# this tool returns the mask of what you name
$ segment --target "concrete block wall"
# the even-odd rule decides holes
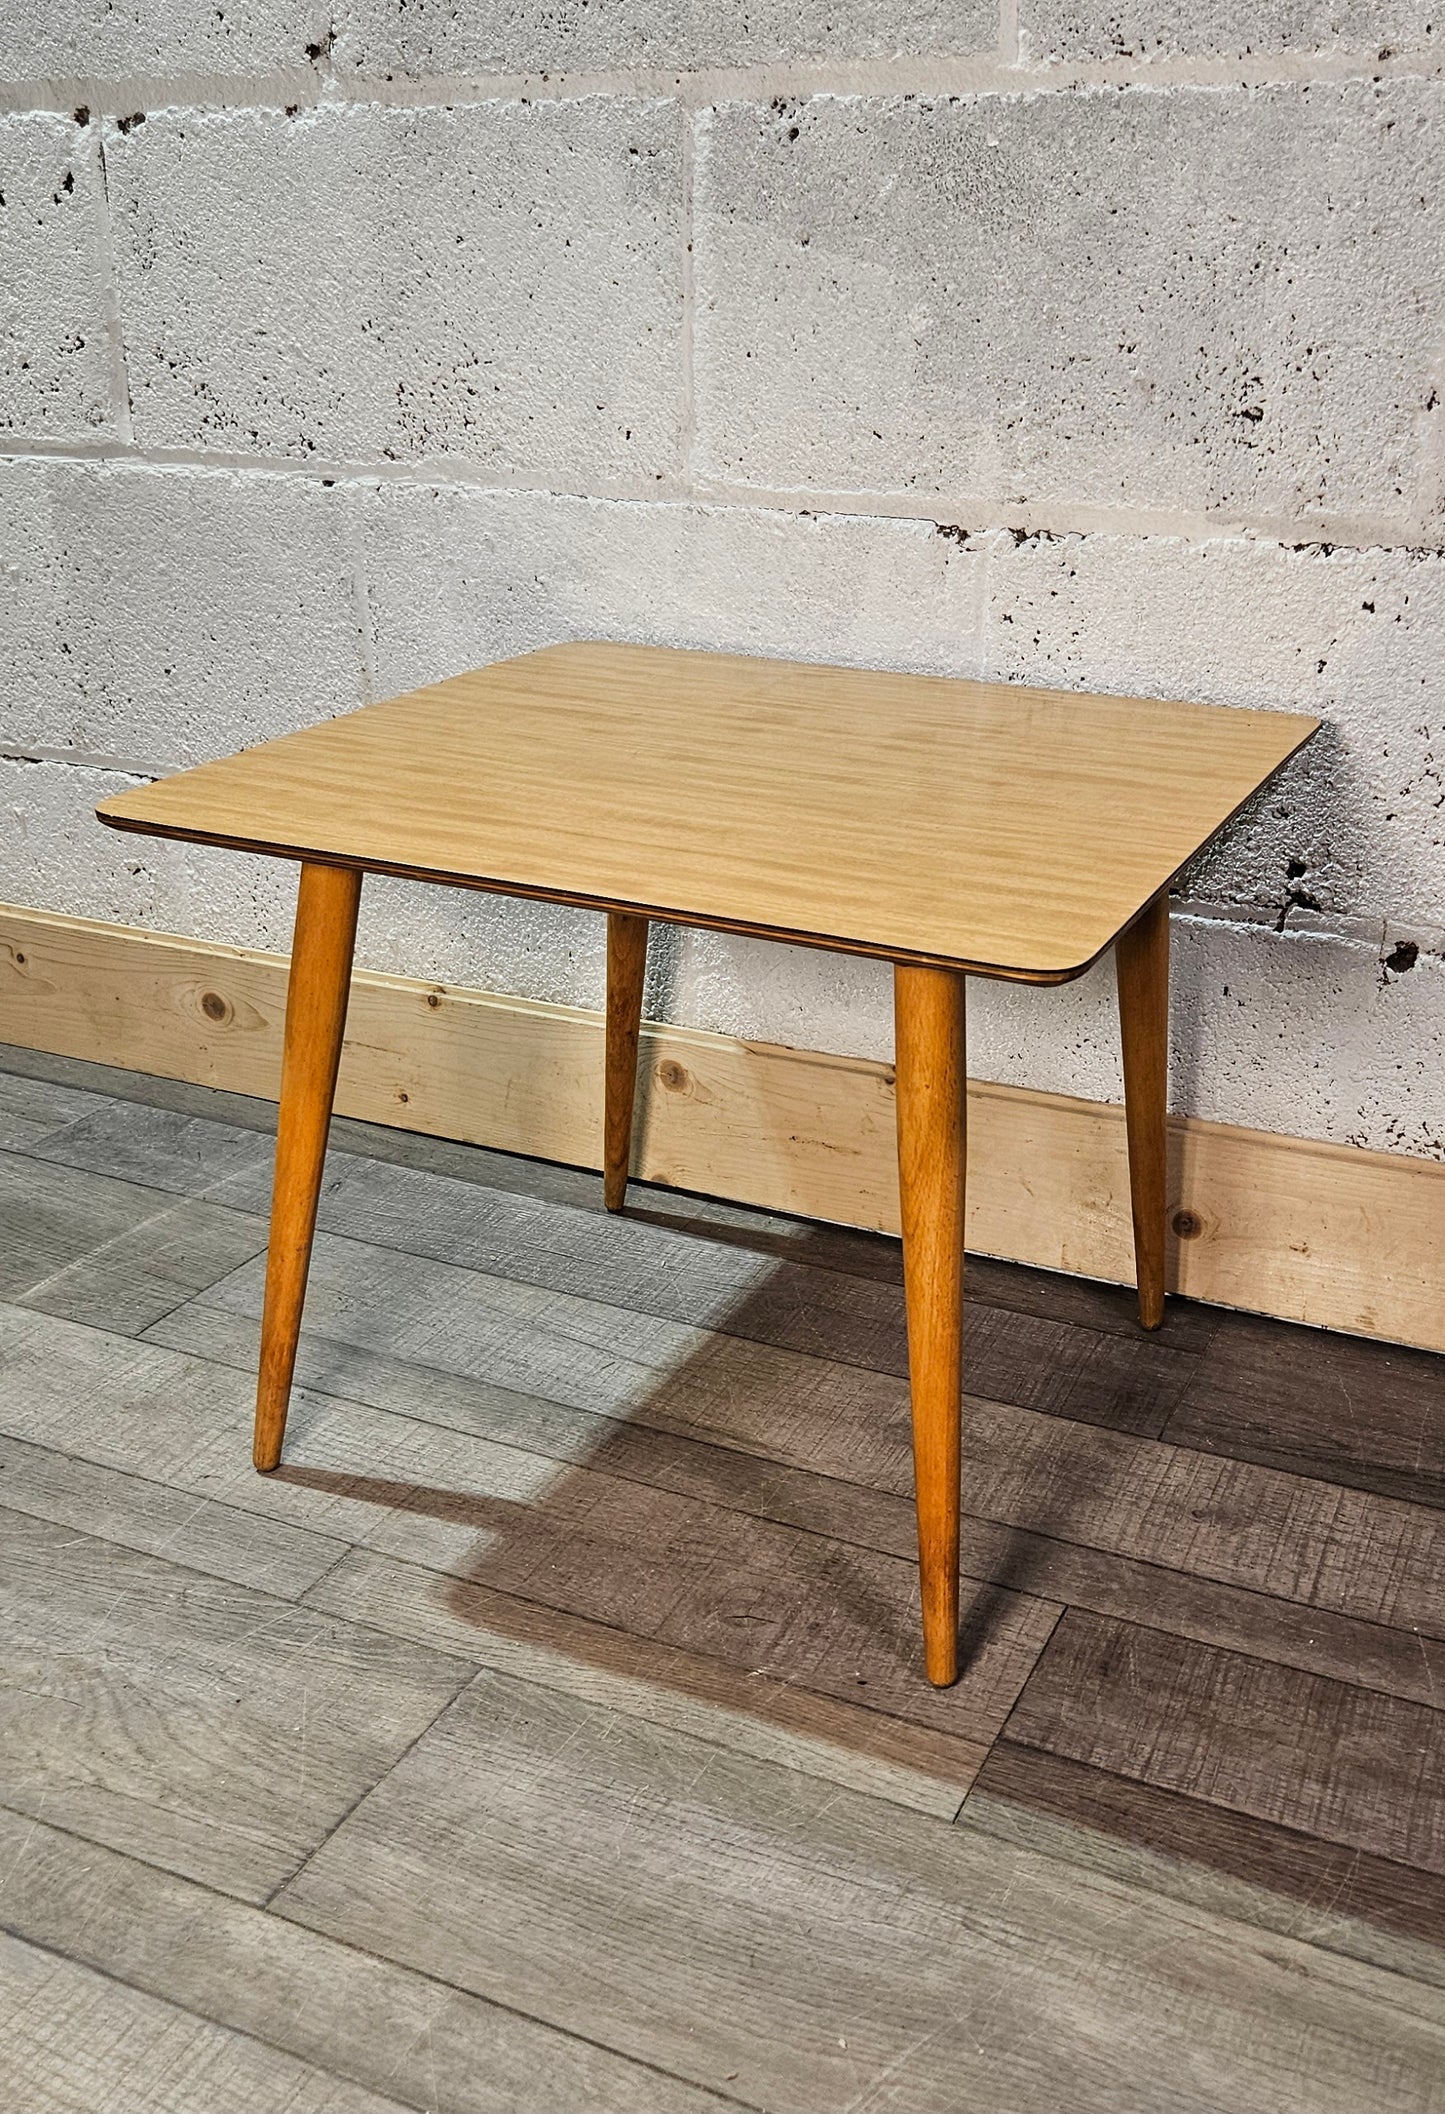
[[[1174,1106],[1239,1124],[1436,1156],[1445,1153],[1445,20],[1426,0],[1114,0],[1102,11],[1049,0],[509,0],[267,0],[227,9],[191,0],[11,1],[0,41],[0,897],[247,945],[286,946],[295,876],[286,867],[113,836],[90,819],[101,793],[478,662],[569,636],[610,636],[1319,712],[1327,735],[1185,880],[1176,904]],[[887,974],[849,959],[700,934],[658,944],[649,1004],[674,1020],[791,1043],[885,1055],[891,1039]],[[589,1005],[602,996],[598,917],[369,882],[360,952],[368,964]],[[972,986],[972,1069],[981,1076],[1107,1098],[1120,1092],[1108,969],[1052,994]]]

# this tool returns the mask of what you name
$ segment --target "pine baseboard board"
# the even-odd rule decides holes
[[[1170,1289],[1209,1302],[1435,1350],[1445,1349],[1445,1164],[1175,1117],[1170,1122]],[[634,1169],[645,1180],[777,1210],[896,1233],[893,1082],[889,1066],[648,1023],[643,1031]],[[0,907],[0,1041],[274,1099],[279,1079],[287,958],[16,907]],[[577,1165],[600,1165],[603,1038],[600,1014],[361,970],[355,979],[336,1106],[344,1115]],[[1133,1280],[1122,1108],[976,1081],[969,1086],[969,1246],[983,1253],[1103,1280]]]

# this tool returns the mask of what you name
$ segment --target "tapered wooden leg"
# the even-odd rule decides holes
[[[1145,1329],[1157,1329],[1163,1320],[1165,1294],[1169,984],[1169,924],[1167,891],[1161,892],[1115,944],[1132,1210],[1140,1322]]]
[[[956,972],[898,964],[895,970],[896,1087],[899,1167],[925,1665],[930,1683],[946,1687],[957,1678],[966,1089],[964,978]]]
[[[604,1134],[604,1203],[609,1212],[623,1209],[628,1178],[636,1084],[638,1045],[645,977],[648,919],[615,911],[608,914]]]
[[[262,1472],[276,1468],[281,1456],[329,1125],[346,1015],[361,881],[360,871],[317,864],[302,864],[286,1011],[280,1102],[253,1451],[254,1464]]]

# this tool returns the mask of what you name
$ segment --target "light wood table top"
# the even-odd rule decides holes
[[[1062,982],[1082,971],[1320,724],[1306,716],[1112,697],[613,644],[583,643],[547,648],[421,689],[106,800],[97,815],[113,827],[581,905],[1034,982]]]

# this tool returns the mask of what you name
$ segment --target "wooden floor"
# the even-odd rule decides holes
[[[920,1669],[897,1245],[641,1189],[625,1219],[604,1216],[599,1178],[347,1123],[335,1127],[286,1467],[267,1480],[249,1469],[249,1423],[269,1174],[266,1106],[16,1051],[0,1051],[0,1927],[0,2108],[289,2114],[303,2110],[1057,2110],[1442,2110],[1445,2104],[1445,1368],[1438,1359],[1176,1303],[1157,1338],[1138,1334],[1124,1293],[981,1261],[971,1268],[965,1442],[966,1674],[950,1693],[929,1690]]]

